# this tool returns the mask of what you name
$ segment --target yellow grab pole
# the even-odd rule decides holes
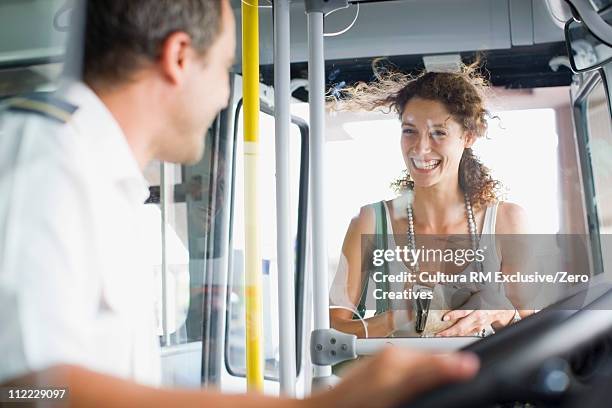
[[[245,290],[246,308],[245,312],[246,330],[246,368],[247,386],[249,391],[263,391],[262,316],[262,279],[261,272],[262,264],[259,247],[258,208],[258,193],[257,184],[258,180],[259,110],[259,61],[258,0],[243,0],[241,5],[242,15],[242,63],[243,85],[244,154],[245,206]]]

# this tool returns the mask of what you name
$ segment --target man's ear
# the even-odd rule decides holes
[[[161,47],[159,61],[162,75],[173,84],[177,85],[182,83],[187,69],[193,57],[193,51],[191,47],[191,38],[186,32],[176,32],[167,37]]]

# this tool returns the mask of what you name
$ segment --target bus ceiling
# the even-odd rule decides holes
[[[471,62],[479,52],[484,57],[492,84],[509,88],[532,88],[569,85],[573,74],[564,63],[568,56],[565,44],[563,27],[573,16],[583,20],[589,28],[605,36],[612,28],[597,23],[597,12],[612,4],[610,0],[572,0],[574,11],[567,0],[405,0],[401,1],[350,1],[349,6],[325,17],[325,32],[343,34],[325,38],[326,76],[327,86],[372,79],[371,61],[377,57],[386,57],[401,70],[412,71],[424,68],[423,56],[456,54],[465,62]],[[15,77],[27,77],[30,84],[43,83],[47,77],[55,77],[61,69],[66,45],[68,13],[65,0],[32,0],[28,2],[0,2],[0,24],[9,34],[0,39],[0,74],[10,83],[16,84]],[[291,75],[294,79],[307,77],[307,26],[304,0],[292,0],[291,5]],[[268,0],[259,0],[261,77],[264,83],[273,85],[273,40],[272,3]],[[236,16],[240,19],[241,0],[231,0]],[[0,90],[0,96],[18,93],[19,88]],[[305,99],[306,93],[302,88],[293,95]],[[238,68],[242,50],[237,49]]]
[[[569,85],[573,76],[569,67],[555,62],[567,57],[563,28],[566,21],[572,17],[571,9],[564,0],[507,0],[407,0],[403,1],[349,1],[349,7],[325,16],[325,33],[343,33],[325,38],[326,80],[328,86],[359,81],[366,81],[372,78],[371,62],[374,58],[384,57],[402,71],[412,71],[426,68],[422,58],[429,55],[456,54],[465,62],[473,61],[478,54],[483,57],[493,85],[511,88],[531,88]],[[291,3],[291,78],[307,78],[308,40],[304,1],[296,0]],[[261,0],[260,5],[260,52],[261,76],[264,83],[273,85],[273,31],[271,2]],[[235,12],[239,15],[241,0],[232,0]],[[293,94],[303,100],[306,96],[306,92],[302,90]]]

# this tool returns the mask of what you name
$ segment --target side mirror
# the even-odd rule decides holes
[[[612,61],[612,46],[594,35],[587,27],[584,23],[571,19],[565,24],[565,37],[570,61],[572,69],[576,73],[589,71],[600,67]],[[609,25],[612,26],[612,7],[599,13],[600,17]]]

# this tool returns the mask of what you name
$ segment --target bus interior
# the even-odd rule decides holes
[[[605,406],[612,374],[612,259],[606,245],[612,226],[612,1],[600,0],[231,0],[237,23],[236,62],[231,73],[231,99],[207,133],[204,158],[193,166],[154,162],[144,171],[151,190],[146,204],[150,257],[158,284],[156,300],[164,385],[175,387],[213,387],[228,393],[245,392],[255,382],[266,393],[303,397],[337,380],[332,365],[375,352],[389,344],[426,350],[472,350],[482,358],[481,374],[468,383],[436,389],[407,407],[486,407],[517,402],[529,406]],[[488,136],[474,144],[475,152],[503,185],[502,199],[519,204],[528,214],[530,234],[582,237],[583,247],[557,248],[589,276],[589,282],[539,312],[488,338],[361,338],[329,329],[330,288],[340,267],[343,240],[349,224],[363,205],[397,196],[391,185],[406,169],[399,146],[400,123],[393,113],[334,110],[332,106],[346,87],[376,79],[376,69],[392,69],[407,73],[453,70],[476,61],[490,84]],[[65,72],[78,65],[78,34],[73,0],[0,0],[0,101],[22,93],[54,90]],[[247,135],[257,125],[257,163],[252,162],[253,140]]]

